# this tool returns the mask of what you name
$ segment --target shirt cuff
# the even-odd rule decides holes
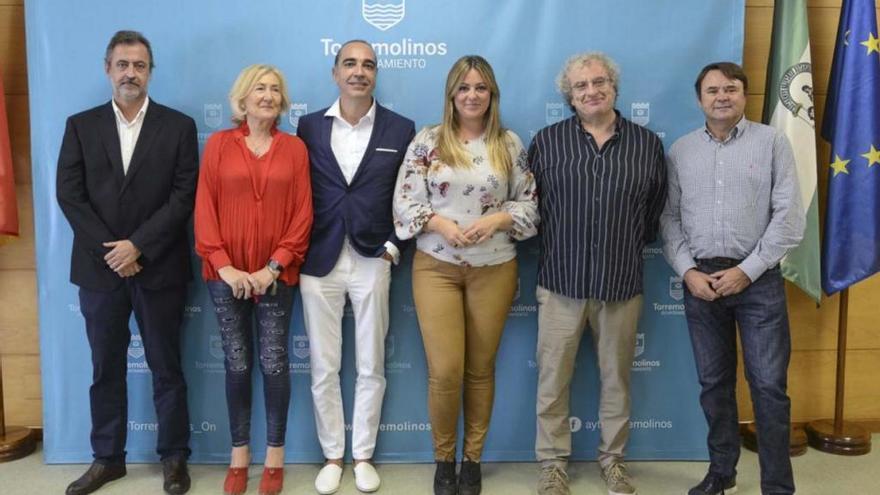
[[[208,256],[208,260],[215,271],[226,266],[232,265],[231,260],[227,253],[223,249],[219,249],[215,251]]]
[[[753,253],[744,259],[738,266],[748,277],[751,282],[755,282],[768,268],[760,258]]]
[[[294,260],[294,256],[291,252],[286,249],[278,247],[271,255],[270,259],[273,259],[280,264],[286,269],[292,265]]]
[[[400,260],[400,252],[396,245],[389,241],[386,241],[384,244],[386,251],[392,256],[394,265],[398,265]]]
[[[673,267],[674,271],[681,277],[683,278],[686,272],[691,269],[696,267],[696,264],[693,258],[688,254],[684,254],[679,256],[674,260]]]

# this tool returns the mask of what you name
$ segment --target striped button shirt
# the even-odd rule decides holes
[[[662,143],[654,133],[623,118],[618,114],[614,135],[599,150],[592,136],[583,129],[577,115],[538,131],[529,149],[529,161],[537,183],[541,221],[538,284],[551,291],[571,298],[619,301],[630,299],[642,292],[643,267],[642,250],[645,244],[655,240],[666,193],[666,172]]]
[[[665,257],[680,276],[695,266],[695,259],[721,257],[744,260],[737,266],[753,281],[779,262],[786,252],[800,243],[805,225],[804,212],[801,203],[793,152],[787,138],[774,128],[742,118],[724,142],[716,141],[704,126],[680,138],[669,149],[669,196],[662,220]]]

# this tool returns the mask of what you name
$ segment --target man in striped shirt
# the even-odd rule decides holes
[[[529,161],[537,182],[541,220],[537,297],[539,305],[537,422],[536,455],[542,466],[538,487],[538,495],[568,495],[567,461],[571,453],[571,435],[569,423],[570,385],[580,339],[588,323],[591,328],[601,381],[599,416],[602,426],[597,458],[610,495],[637,493],[622,461],[628,436],[630,407],[629,376],[634,354],[636,330],[642,306],[642,248],[656,239],[659,217],[666,196],[666,172],[662,143],[655,134],[623,118],[614,108],[618,92],[619,72],[615,63],[603,54],[595,52],[571,56],[557,78],[558,87],[576,114],[570,118],[540,130],[529,148]]]
[[[736,328],[739,324],[746,375],[750,387],[756,421],[762,494],[793,494],[794,486],[789,454],[790,402],[786,389],[790,341],[784,285],[778,263],[788,250],[799,245],[805,224],[792,149],[786,137],[774,128],[744,119],[747,79],[741,67],[729,62],[708,64],[699,75],[694,86],[707,124],[675,141],[669,153],[669,197],[661,219],[666,258],[685,283],[685,309],[701,390],[700,402],[708,423],[709,471],[704,480],[689,491],[689,495],[711,495],[731,493],[736,489],[735,473],[740,450],[735,388],[737,359]]]

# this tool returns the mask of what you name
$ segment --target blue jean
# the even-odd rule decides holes
[[[735,476],[740,450],[736,397],[735,393],[737,360],[736,325],[739,324],[746,378],[750,388],[756,423],[762,494],[794,494],[794,485],[789,450],[790,422],[790,400],[787,394],[787,372],[790,356],[790,336],[783,279],[777,266],[768,270],[741,293],[709,302],[695,297],[685,288],[685,310],[701,389],[700,402],[709,426],[708,441],[711,473],[726,477]],[[732,267],[728,264],[699,261],[697,269],[705,274]]]
[[[243,446],[249,444],[252,394],[251,385],[251,373],[253,365],[253,321],[256,316],[258,334],[260,367],[263,377],[267,430],[267,446],[278,447],[284,445],[290,396],[290,383],[288,345],[293,295],[293,288],[278,281],[275,295],[267,294],[254,299],[235,299],[229,285],[221,281],[208,281],[207,285],[214,304],[225,355],[226,396],[233,447]]]

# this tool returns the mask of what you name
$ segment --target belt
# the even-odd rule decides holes
[[[743,260],[733,258],[721,257],[714,257],[712,258],[704,258],[695,260],[697,264],[706,264],[715,266],[734,267],[739,265]]]

